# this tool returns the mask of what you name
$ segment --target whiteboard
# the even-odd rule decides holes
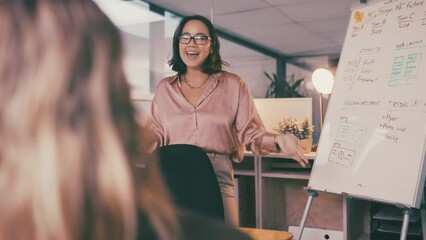
[[[426,0],[387,0],[353,8],[335,78],[335,82],[327,110],[316,156],[308,185],[309,189],[340,194],[387,203],[399,204],[403,206],[419,208],[425,180],[426,105]]]

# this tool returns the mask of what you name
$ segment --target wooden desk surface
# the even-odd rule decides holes
[[[291,232],[284,231],[280,230],[270,230],[264,229],[248,228],[240,227],[239,229],[247,234],[252,237],[253,240],[287,240],[292,239],[293,235]]]
[[[288,158],[288,155],[285,155],[281,153],[269,153],[269,154],[262,157],[271,157],[284,158]],[[305,153],[304,156],[311,160],[314,160],[316,156],[316,152],[308,152],[310,153]],[[244,156],[254,156],[254,154],[250,151],[244,151]]]
[[[271,157],[284,158],[288,158],[288,155],[285,155],[281,153],[268,153],[270,154],[263,156],[266,157]],[[304,156],[311,160],[314,160],[316,156],[316,152],[308,152],[310,153],[305,153]]]

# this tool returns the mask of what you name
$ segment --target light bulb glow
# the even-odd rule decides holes
[[[318,68],[313,72],[312,77],[312,82],[316,90],[323,94],[329,94],[331,93],[334,82],[334,78],[332,74],[329,70],[322,68]]]

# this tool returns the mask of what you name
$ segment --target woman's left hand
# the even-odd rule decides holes
[[[290,133],[284,133],[286,134],[281,134],[276,136],[275,139],[275,143],[278,145],[280,149],[283,154],[287,155],[298,162],[301,166],[306,167],[309,163],[307,159],[302,152],[302,150],[300,146],[300,140],[294,135]]]

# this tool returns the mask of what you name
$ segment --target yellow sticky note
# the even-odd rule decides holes
[[[364,13],[362,11],[358,10],[354,12],[353,18],[355,23],[359,23],[363,21],[363,19]]]

